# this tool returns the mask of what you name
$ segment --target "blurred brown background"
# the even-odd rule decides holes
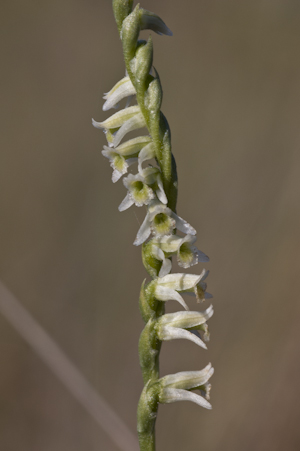
[[[215,315],[210,321],[211,341],[206,352],[189,342],[181,341],[164,344],[161,356],[161,374],[200,369],[211,360],[215,368],[212,395],[213,410],[208,412],[191,403],[179,403],[160,407],[157,425],[157,450],[214,451],[295,451],[300,449],[299,269],[300,111],[300,2],[296,0],[188,0],[184,2],[168,0],[143,0],[142,6],[159,14],[175,34],[172,38],[154,36],[154,63],[159,72],[164,90],[163,110],[171,125],[173,148],[180,174],[178,213],[198,230],[198,247],[211,257],[208,291],[214,294]],[[102,112],[102,95],[125,74],[121,48],[109,0],[67,0],[39,1],[1,0],[1,101],[0,278],[60,346],[90,382],[134,432],[136,419],[136,407],[142,386],[137,351],[138,338],[143,325],[138,308],[138,294],[145,272],[141,264],[140,249],[131,246],[145,211],[134,208],[119,214],[117,207],[125,195],[123,183],[111,184],[111,168],[100,152],[105,141],[103,133],[91,127],[91,117],[101,121],[109,115]],[[1,315],[0,320],[0,449],[4,451],[118,451],[112,442]],[[169,311],[179,308],[170,302]]]

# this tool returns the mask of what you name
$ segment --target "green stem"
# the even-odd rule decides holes
[[[162,99],[162,90],[158,74],[154,77],[150,73],[153,57],[153,48],[151,36],[147,42],[138,40],[140,29],[140,17],[139,4],[132,12],[132,0],[113,0],[114,13],[123,45],[124,58],[127,72],[136,91],[137,103],[144,117],[147,128],[154,144],[156,160],[160,168],[163,185],[168,201],[168,207],[176,213],[177,191],[177,178],[176,165],[171,149],[171,139],[169,126],[167,120],[160,110]],[[139,401],[137,416],[138,420],[138,432],[141,451],[155,451],[155,425],[158,407],[158,403],[159,355],[161,347],[161,341],[157,338],[156,327],[157,320],[165,313],[164,303],[156,300],[154,294],[155,280],[146,286],[143,282],[140,299],[140,307],[143,318],[146,324],[139,341],[139,357],[145,385]],[[143,264],[154,280],[158,275],[161,263],[157,261],[153,263],[153,258],[147,250],[147,244],[142,248]]]

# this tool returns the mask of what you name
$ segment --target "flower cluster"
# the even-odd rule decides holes
[[[144,266],[153,280],[146,284],[142,284],[140,299],[141,312],[146,324],[140,339],[140,359],[145,385],[140,401],[138,413],[139,421],[138,428],[141,444],[155,421],[158,403],[167,403],[183,400],[189,400],[209,409],[209,379],[213,373],[211,364],[201,371],[183,372],[159,378],[158,369],[158,356],[162,341],[177,339],[188,339],[206,350],[206,342],[209,338],[207,322],[213,314],[212,305],[203,312],[190,311],[182,295],[193,294],[199,302],[211,297],[206,291],[206,278],[209,271],[203,270],[200,275],[181,273],[171,273],[172,259],[176,258],[179,266],[185,269],[210,259],[196,247],[196,230],[176,213],[177,184],[176,169],[170,143],[170,133],[167,122],[160,110],[162,93],[159,77],[152,65],[153,52],[151,36],[147,42],[138,40],[139,30],[150,29],[159,34],[172,35],[171,31],[158,16],[137,6],[133,11],[132,0],[113,0],[114,12],[123,46],[126,69],[126,74],[104,97],[103,111],[118,107],[119,103],[126,100],[125,107],[102,122],[93,121],[94,126],[104,131],[108,144],[101,153],[108,159],[113,170],[112,179],[114,183],[122,178],[127,192],[119,207],[121,212],[135,205],[139,207],[145,206],[147,210],[144,220],[133,243],[137,246],[142,245],[142,254]],[[185,310],[165,315],[164,306],[167,300],[177,300]],[[127,134],[137,129],[146,129],[146,134],[124,141]],[[128,168],[137,163],[137,174],[128,173]],[[191,391],[200,390],[202,396]],[[135,100],[136,104],[129,106]],[[141,445],[141,449],[147,449]]]

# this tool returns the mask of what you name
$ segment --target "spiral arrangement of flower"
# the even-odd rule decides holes
[[[108,159],[113,170],[112,181],[116,182],[127,173],[130,166],[137,163],[137,174],[129,174],[122,180],[128,192],[119,206],[120,211],[126,210],[134,204],[139,207],[145,205],[148,210],[134,242],[135,246],[142,245],[142,262],[152,279],[149,283],[143,282],[140,295],[140,309],[145,325],[139,341],[139,353],[144,385],[138,407],[138,432],[141,451],[153,451],[155,447],[155,423],[159,403],[169,403],[186,400],[192,401],[210,410],[209,396],[210,386],[208,382],[214,370],[210,364],[200,371],[190,371],[159,377],[159,355],[162,342],[175,339],[188,339],[206,350],[206,342],[209,338],[207,322],[213,314],[212,305],[203,312],[190,311],[182,296],[185,293],[193,294],[199,302],[211,297],[206,291],[206,278],[209,271],[203,270],[200,275],[181,273],[171,273],[173,257],[177,258],[178,265],[184,268],[188,268],[200,262],[208,262],[208,257],[195,246],[196,230],[176,213],[177,191],[177,178],[175,161],[171,150],[170,131],[168,123],[160,109],[162,101],[162,89],[158,73],[153,67],[153,47],[151,35],[147,41],[139,39],[140,30],[149,29],[159,34],[172,35],[171,31],[158,15],[141,8],[138,4],[133,10],[133,0],[113,0],[113,9],[123,47],[126,75],[105,96],[104,111],[117,107],[119,102],[126,98],[126,107],[102,122],[93,121],[93,125],[105,132],[108,146],[104,146],[102,153]],[[165,315],[165,302],[169,300],[176,300],[185,310]],[[128,132],[138,129],[146,129],[148,133],[121,143]],[[154,160],[156,165],[144,165],[147,160]],[[136,98],[136,105],[129,105]],[[194,393],[199,389],[201,394]]]

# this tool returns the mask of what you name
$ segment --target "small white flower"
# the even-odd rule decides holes
[[[198,250],[194,244],[196,240],[196,237],[189,234],[184,237],[180,237],[176,235],[166,236],[157,239],[157,242],[163,251],[169,254],[177,254],[177,260],[180,267],[186,268],[190,267],[200,262],[208,262],[209,258],[202,252]]]
[[[103,149],[102,153],[105,157],[109,159],[110,163],[110,165],[113,169],[112,179],[113,183],[117,182],[122,176],[123,174],[127,173],[127,171],[128,167],[137,161],[137,158],[127,158],[127,159],[120,154],[117,149],[112,149],[108,147],[104,146],[104,151]]]
[[[120,80],[107,94],[106,92],[103,98],[107,101],[104,104],[102,109],[105,111],[109,110],[109,109],[117,107],[117,105],[123,98],[131,96],[135,94],[136,94],[135,88],[134,87],[129,77],[127,76]]]
[[[109,147],[117,147],[125,135],[129,132],[146,126],[145,120],[143,115],[138,105],[137,105],[120,110],[114,114],[103,122],[97,122],[92,118],[92,123],[94,127],[104,130],[108,143]]]
[[[178,274],[169,274],[163,277],[156,280],[156,284],[154,293],[156,298],[161,301],[174,300],[178,301],[187,311],[188,307],[179,292],[185,292],[197,290],[197,286],[203,277],[203,273],[200,275],[195,275],[180,273]]]
[[[142,30],[146,29],[150,29],[160,35],[164,34],[165,35],[172,36],[172,32],[166,25],[160,17],[155,14],[151,12],[141,8],[139,12],[140,14],[140,29]]]
[[[200,371],[194,371],[182,372],[171,375],[168,375],[160,379],[161,391],[159,397],[159,401],[162,403],[170,403],[178,401],[191,401],[205,408],[210,409],[212,408],[211,404],[206,400],[209,399],[210,384],[207,382],[213,374],[214,370],[210,364]],[[205,398],[188,390],[196,390],[199,389],[205,395]]]
[[[153,190],[156,193],[158,200],[164,204],[167,204],[168,200],[165,193],[163,186],[160,170],[157,168],[149,166],[143,170],[139,171],[140,175],[144,178],[147,184],[150,185]],[[140,152],[143,152],[144,148],[143,150]]]
[[[130,173],[123,181],[124,184],[128,191],[127,195],[119,206],[119,211],[123,211],[127,209],[134,204],[139,207],[143,205],[148,205],[155,196],[153,191],[146,183],[144,178],[139,174],[134,175]]]
[[[145,147],[151,143],[151,138],[148,136],[143,136],[141,137],[135,138],[125,142],[114,149],[104,146],[104,150],[102,152],[103,155],[110,160],[110,166],[114,169],[112,177],[112,180],[114,183],[119,180],[122,175],[126,173],[129,166],[137,161],[137,157],[141,151]]]
[[[174,229],[177,228],[184,233],[195,235],[196,233],[195,229],[189,224],[184,220],[175,214],[172,210],[162,203],[155,199],[148,207],[148,211],[144,220],[139,230],[136,238],[133,245],[139,245],[146,241],[150,235],[152,231],[155,236],[160,237],[167,235],[171,235]]]
[[[206,321],[213,315],[213,308],[212,305],[203,312],[191,311],[183,311],[170,314],[166,314],[160,317],[157,322],[157,333],[160,340],[166,341],[174,339],[187,339],[206,349],[208,349],[200,337],[193,332],[200,330],[204,331],[204,339],[207,341],[209,337]],[[191,332],[186,329],[193,329]]]
[[[187,290],[187,294],[196,296],[197,302],[202,302],[207,299],[211,299],[213,297],[212,294],[206,292],[207,285],[204,281],[207,277],[209,275],[209,271],[208,271],[204,269],[203,270],[201,274],[201,279],[193,289]]]

